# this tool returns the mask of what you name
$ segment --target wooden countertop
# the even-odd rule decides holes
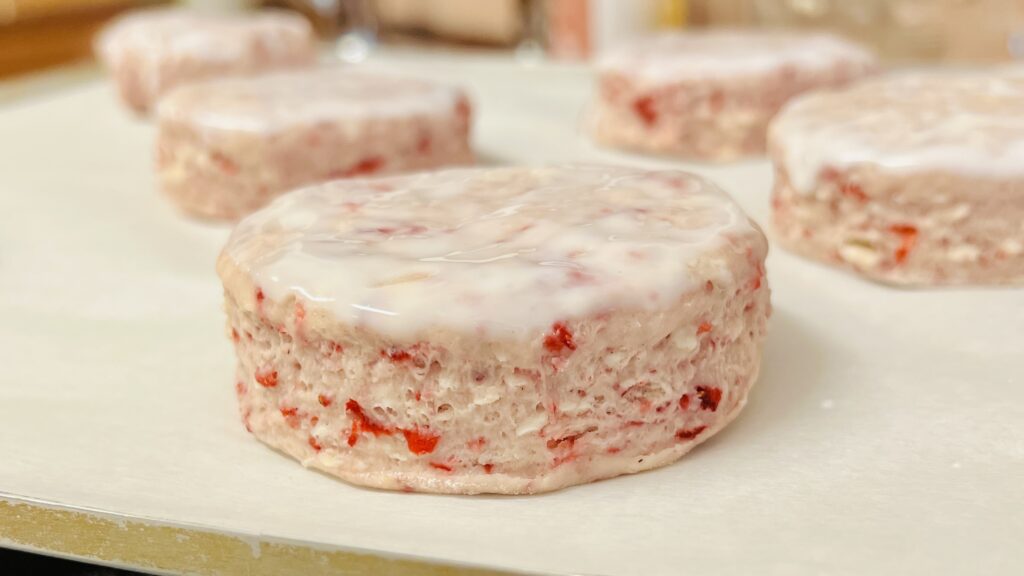
[[[123,10],[155,3],[150,0],[137,1],[127,0],[14,0],[6,3],[0,0],[0,79],[71,62],[91,59],[93,36],[109,18]]]

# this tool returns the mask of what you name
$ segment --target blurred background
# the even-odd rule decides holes
[[[210,10],[237,11],[271,6],[300,12],[312,22],[328,52],[343,60],[359,61],[372,51],[393,46],[460,51],[488,51],[513,55],[525,62],[541,60],[584,61],[626,38],[659,30],[740,27],[817,29],[831,30],[870,46],[889,64],[937,63],[978,64],[1024,59],[1024,0],[181,0],[0,0],[0,101],[27,93],[29,84],[12,82],[55,67],[72,67],[55,82],[65,82],[74,77],[98,74],[98,68],[91,64],[93,35],[110,19],[128,10],[151,6],[182,4]],[[89,576],[128,573],[0,550],[0,574],[58,573]]]
[[[872,46],[888,62],[902,63],[923,62],[989,63],[1024,57],[1024,1],[1020,0],[190,0],[178,3],[216,10],[241,10],[264,6],[292,9],[308,16],[325,42],[344,60],[359,60],[376,44],[439,46],[444,48],[511,51],[523,58],[586,59],[624,38],[653,30],[719,26],[830,29]],[[64,64],[90,60],[92,35],[112,16],[131,8],[174,3],[160,0],[0,0],[0,79]]]

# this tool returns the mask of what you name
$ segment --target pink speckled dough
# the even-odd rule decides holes
[[[1024,77],[979,73],[938,72],[897,75],[866,82],[841,91],[816,94],[799,99],[781,113],[772,125],[770,146],[776,172],[773,200],[773,227],[781,244],[794,252],[856,272],[876,281],[902,285],[1024,284],[1024,82]]]
[[[808,90],[843,85],[875,70],[874,56],[858,46],[829,35],[755,31],[704,31],[656,35],[613,50],[600,61],[598,87],[587,128],[598,143],[618,148],[704,160],[723,161],[764,153],[767,124],[787,100]]]
[[[265,10],[249,14],[217,14],[177,8],[160,8],[135,11],[116,19],[101,32],[96,43],[96,51],[111,72],[123,101],[136,111],[145,112],[151,109],[159,98],[174,87],[205,79],[255,74],[276,69],[302,67],[314,64],[316,57],[315,37],[309,23],[299,15],[285,11]]]
[[[416,79],[341,67],[326,67],[247,78],[221,80],[187,86],[168,95],[159,105],[158,168],[161,190],[188,214],[205,218],[234,220],[252,212],[284,192],[306,184],[340,178],[398,173],[473,162],[470,140],[471,105],[461,89]]]
[[[217,264],[224,285],[229,329],[238,356],[237,390],[243,421],[257,438],[310,466],[357,484],[389,489],[458,493],[535,493],[661,466],[674,461],[729,423],[741,410],[759,369],[762,340],[770,307],[763,265],[767,247],[762,231],[717,187],[689,174],[593,166],[456,170],[384,179],[337,181],[286,195],[238,225]]]

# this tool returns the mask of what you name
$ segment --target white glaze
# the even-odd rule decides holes
[[[454,170],[384,179],[337,181],[291,193],[241,222],[226,247],[226,255],[249,274],[268,298],[278,300],[292,293],[332,312],[338,319],[397,337],[409,337],[427,328],[447,328],[484,335],[522,336],[549,328],[554,322],[615,309],[655,309],[669,305],[709,276],[729,282],[722,249],[729,237],[761,235],[739,207],[715,186],[684,172],[653,172],[603,166],[564,166],[538,169],[516,168]],[[705,276],[694,277],[697,266]]]
[[[279,10],[263,10],[247,14],[229,14],[177,8],[159,8],[132,12],[116,20],[102,32],[97,42],[97,48],[110,63],[116,63],[131,51],[134,56],[157,62],[169,58],[193,58],[205,61],[219,61],[232,62],[252,51],[254,42],[259,41],[262,50],[273,52],[280,38],[312,37],[312,30],[308,22],[297,14]],[[292,42],[284,42],[283,47],[290,49]]]
[[[212,129],[239,130],[254,132],[275,131],[318,122],[349,118],[364,120],[421,116],[431,117],[453,111],[462,93],[457,88],[381,72],[370,72],[339,66],[263,74],[251,77],[229,78],[189,85],[174,91],[158,104],[158,114],[162,120],[177,120]]]
[[[931,72],[896,75],[863,82],[843,90],[811,94],[797,99],[777,116],[770,129],[770,138],[795,189],[804,193],[811,192],[820,173],[826,166],[840,169],[860,164],[876,165],[892,171],[906,172],[939,171],[978,177],[1004,178],[1024,176],[1024,78],[981,72]]]
[[[874,56],[862,47],[831,35],[770,31],[739,31],[726,30],[659,34],[611,50],[600,60],[599,67],[602,72],[614,72],[654,84],[708,78],[728,78],[770,72],[786,67],[799,71],[818,72],[843,64],[866,68],[874,65]]]

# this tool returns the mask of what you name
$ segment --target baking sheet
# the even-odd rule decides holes
[[[674,466],[532,497],[458,497],[389,493],[356,488],[307,470],[254,440],[242,428],[234,406],[232,350],[223,335],[220,288],[212,267],[228,228],[186,220],[156,192],[151,168],[154,129],[119,108],[107,84],[92,84],[0,109],[0,496],[9,501],[35,500],[218,532],[287,540],[319,549],[345,548],[507,569],[565,574],[1019,574],[1024,565],[1024,289],[897,290],[878,286],[773,249],[767,267],[775,306],[762,372],[747,409],[735,423]],[[522,65],[503,57],[388,53],[375,58],[383,65],[467,85],[478,108],[475,142],[483,163],[602,161],[695,169],[722,184],[763,226],[767,221],[771,168],[761,160],[716,168],[600,151],[587,142],[578,129],[592,80],[586,68],[564,65]]]

